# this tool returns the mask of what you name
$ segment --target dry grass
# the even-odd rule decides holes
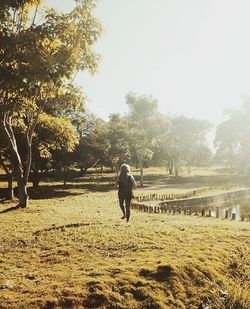
[[[76,185],[49,187],[33,193],[36,199],[31,201],[28,209],[11,211],[0,214],[1,233],[0,253],[0,308],[154,308],[199,308],[235,308],[250,308],[250,226],[249,222],[236,222],[211,218],[201,218],[178,215],[133,213],[130,225],[120,219],[120,212],[117,202],[116,193],[107,182],[105,186],[101,186],[101,192],[94,192],[93,187],[81,184]],[[2,203],[1,210],[7,209],[16,204]],[[52,194],[53,198],[46,198],[46,193]]]

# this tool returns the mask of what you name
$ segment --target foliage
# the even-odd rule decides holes
[[[250,171],[250,108],[250,104],[249,100],[245,100],[239,110],[228,112],[228,119],[223,122],[217,127],[215,140],[216,152],[216,156],[217,160],[221,160],[226,161],[233,167],[237,168],[241,172]]]
[[[100,23],[94,18],[92,12],[96,2],[89,0],[78,0],[73,11],[66,13],[59,13],[52,9],[43,8],[43,18],[37,21],[37,12],[41,1],[22,0],[24,1],[1,1],[0,40],[1,40],[0,53],[0,115],[4,132],[8,140],[8,144],[13,157],[12,164],[16,174],[19,190],[19,196],[24,198],[20,204],[26,205],[27,195],[25,187],[29,174],[31,165],[31,147],[35,130],[39,117],[42,112],[59,117],[64,117],[78,108],[82,107],[83,101],[79,90],[73,84],[74,75],[80,70],[87,70],[93,73],[97,66],[99,57],[93,50],[93,46],[101,31]],[[16,123],[24,129],[20,132],[26,138],[27,149],[26,156],[21,160],[13,127]]]
[[[169,134],[167,138],[166,144],[168,145],[166,150],[167,156],[167,160],[170,167],[174,168],[176,174],[178,174],[180,167],[185,164],[189,165],[198,165],[202,164],[209,162],[209,157],[211,156],[211,152],[206,144],[207,143],[206,134],[211,125],[206,121],[201,120],[192,118],[188,118],[183,116],[179,116],[177,117],[171,118],[171,125]]]
[[[131,157],[129,141],[129,132],[128,123],[127,119],[119,114],[111,114],[109,121],[107,124],[108,127],[107,138],[109,142],[108,157],[109,164],[113,170],[114,166],[118,170],[119,166],[124,163],[129,162]]]
[[[79,143],[74,154],[75,161],[79,163],[82,175],[88,168],[99,165],[105,165],[107,157],[108,145],[109,141],[107,139],[107,128],[105,122],[99,118],[95,117],[92,113],[87,113],[84,118],[76,120],[75,121],[77,128],[79,139]]]
[[[159,117],[157,101],[150,96],[138,96],[134,93],[130,92],[126,97],[126,102],[129,108],[128,120],[129,126],[129,139],[131,151],[135,153],[141,172],[141,185],[143,185],[143,160],[149,160],[152,158],[153,154],[152,150],[150,149],[154,140],[159,133]]]

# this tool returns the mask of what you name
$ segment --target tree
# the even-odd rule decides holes
[[[154,99],[150,96],[138,96],[134,93],[130,92],[126,97],[126,103],[129,108],[128,120],[130,129],[129,132],[130,139],[131,151],[135,152],[138,162],[140,168],[141,178],[140,184],[143,186],[143,160],[145,159],[152,158],[153,154],[152,150],[150,148],[154,139],[157,135],[157,130],[154,129],[157,124],[156,120],[158,115],[157,107],[158,108],[157,100]]]
[[[189,118],[182,116],[171,118],[171,125],[169,135],[168,134],[167,162],[169,169],[171,175],[174,169],[176,175],[178,175],[181,165],[186,164],[189,166],[196,163],[201,163],[201,157],[204,160],[211,156],[211,152],[207,144],[206,135],[211,126],[207,121],[202,120],[193,118]]]
[[[75,7],[71,12],[63,14],[51,9],[44,10],[43,22],[36,22],[37,11],[41,1],[37,0],[9,1],[3,0],[0,5],[0,113],[2,128],[6,138],[11,155],[10,159],[17,181],[20,207],[26,207],[28,203],[28,196],[26,186],[30,172],[32,152],[31,148],[35,129],[41,113],[51,113],[55,115],[58,105],[63,102],[64,108],[68,105],[68,101],[64,99],[76,91],[72,81],[75,73],[80,70],[87,70],[94,72],[98,62],[98,57],[94,52],[92,47],[101,32],[101,28],[97,20],[93,17],[92,12],[95,5],[94,0],[78,0]],[[26,154],[23,160],[20,155],[14,130],[19,125],[24,127],[23,133],[26,145]]]
[[[107,127],[105,122],[101,119],[90,113],[86,113],[85,118],[78,119],[77,124],[77,129],[79,140],[79,144],[78,144],[74,153],[75,161],[79,163],[80,169],[80,175],[83,176],[89,168],[98,165],[102,166],[106,162],[107,158],[107,154],[109,146],[107,138]]]
[[[35,132],[33,147],[33,151],[32,178],[33,186],[38,186],[41,176],[42,171],[43,171],[51,160],[53,160],[53,155],[55,151],[60,152],[60,158],[65,157],[65,153],[70,153],[74,151],[75,147],[78,143],[78,138],[75,126],[71,123],[69,119],[56,117],[44,113],[40,115]]]
[[[226,161],[230,164],[231,168],[235,167],[241,172],[245,171],[250,168],[250,102],[247,98],[242,104],[241,108],[237,110],[226,112],[229,118],[217,126],[216,134],[214,143],[216,148],[216,158],[223,161]]]
[[[108,162],[113,171],[114,167],[117,172],[120,165],[130,160],[131,156],[129,144],[129,133],[128,120],[124,117],[119,114],[111,114],[108,124],[107,138],[109,142],[108,157]]]
[[[0,129],[0,136],[2,137],[0,140],[0,165],[6,174],[7,176],[8,186],[6,199],[7,198],[11,200],[14,198],[13,183],[13,173],[12,169],[11,162],[10,154],[6,146],[6,140],[5,140],[1,131]]]

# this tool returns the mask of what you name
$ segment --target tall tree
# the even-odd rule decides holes
[[[216,134],[214,143],[216,148],[216,158],[221,160],[226,161],[230,164],[231,168],[236,168],[241,172],[250,171],[250,100],[246,98],[241,107],[237,110],[227,111],[228,119],[223,122],[217,126]]]
[[[65,153],[72,153],[75,149],[75,147],[78,143],[78,138],[75,126],[71,122],[69,119],[56,117],[46,114],[41,114],[39,118],[35,132],[33,146],[32,178],[33,186],[37,186],[39,183],[43,169],[47,166],[50,161],[53,160],[53,155],[55,151],[60,152],[60,156],[61,158],[65,156]]]
[[[108,157],[109,164],[113,171],[114,167],[118,173],[119,166],[123,163],[128,162],[131,158],[129,143],[129,132],[128,121],[126,117],[123,117],[119,114],[111,114],[108,124],[107,138],[109,142]]]
[[[55,114],[58,104],[62,102],[62,98],[75,91],[72,81],[76,72],[80,70],[87,70],[94,72],[98,62],[98,57],[94,52],[92,47],[101,32],[100,24],[93,16],[92,12],[95,6],[95,0],[76,0],[76,6],[70,13],[58,13],[52,9],[45,9],[42,22],[38,22],[36,18],[40,0],[32,0],[12,1],[2,0],[0,6],[0,114],[3,131],[7,139],[9,149],[11,153],[11,161],[18,185],[20,207],[26,207],[28,203],[28,196],[26,187],[31,165],[31,149],[34,131],[41,113],[51,113]],[[25,129],[23,133],[26,140],[26,155],[23,161],[20,155],[14,131],[14,126],[23,125]],[[67,100],[62,104],[67,105]]]
[[[74,154],[74,160],[79,163],[80,169],[80,175],[83,176],[89,168],[99,165],[102,166],[107,159],[107,154],[109,146],[109,143],[107,139],[107,127],[105,122],[91,113],[86,113],[85,116],[77,120],[75,118],[75,125],[77,126],[77,130],[79,139],[79,143],[76,147]]]
[[[135,93],[130,92],[126,97],[126,102],[129,108],[128,118],[130,130],[129,134],[130,136],[130,143],[132,151],[134,151],[136,155],[140,169],[141,178],[140,183],[143,187],[143,173],[144,175],[143,168],[144,170],[143,161],[146,158],[151,158],[153,154],[152,150],[150,148],[154,139],[156,136],[155,125],[156,127],[157,122],[155,121],[158,115],[157,109],[158,107],[157,101],[150,96],[143,95],[138,97]]]
[[[207,121],[202,120],[193,118],[189,118],[181,116],[171,118],[171,125],[168,138],[167,159],[169,170],[171,174],[174,170],[176,175],[178,175],[181,165],[186,164],[189,166],[194,163],[200,161],[202,155],[204,160],[211,155],[211,151],[207,145],[207,140],[206,135],[211,126]]]

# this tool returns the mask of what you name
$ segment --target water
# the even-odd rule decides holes
[[[250,196],[248,196],[241,199],[239,199],[232,201],[225,202],[221,204],[215,204],[211,213],[212,216],[216,216],[220,218],[224,218],[233,219],[241,221],[250,221]]]

